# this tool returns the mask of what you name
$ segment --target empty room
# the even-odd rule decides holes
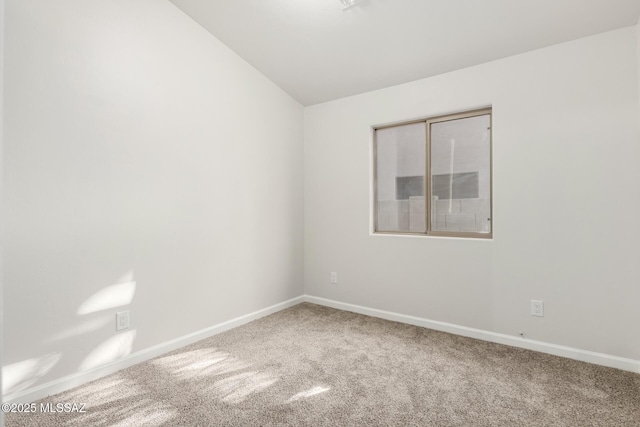
[[[0,0],[0,68],[2,179],[0,198],[2,408],[0,426],[597,426],[640,427],[640,2],[631,0]]]

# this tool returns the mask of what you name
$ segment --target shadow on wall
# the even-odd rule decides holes
[[[112,326],[114,321],[113,313],[105,313],[100,316],[88,319],[84,316],[96,313],[104,312],[131,304],[137,287],[132,270],[114,283],[98,291],[81,303],[76,312],[79,317],[77,324],[42,341],[44,345],[50,345]],[[64,356],[61,352],[52,352],[40,357],[29,359],[6,365],[2,367],[2,392],[4,396],[23,391],[39,382],[45,375],[49,373]],[[77,371],[84,371],[102,366],[131,354],[137,330],[129,330],[122,333],[118,333],[99,344],[82,360],[78,367]]]

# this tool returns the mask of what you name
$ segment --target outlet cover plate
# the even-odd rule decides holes
[[[544,305],[543,301],[539,300],[531,300],[531,315],[534,316],[540,317],[544,317]]]
[[[129,311],[127,310],[127,311],[116,312],[116,331],[127,329],[131,326],[130,325]]]

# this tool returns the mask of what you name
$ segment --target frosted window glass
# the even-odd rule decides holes
[[[490,117],[489,114],[467,118],[431,123],[431,193],[432,197],[431,210],[431,230],[436,231],[491,233],[491,208]]]
[[[424,189],[424,181],[426,149],[426,123],[417,123],[376,130],[376,231],[426,232]]]

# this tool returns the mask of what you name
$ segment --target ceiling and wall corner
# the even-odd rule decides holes
[[[170,0],[188,15],[305,106],[416,80],[623,27],[634,26],[640,13],[640,3],[636,0],[541,0],[533,1],[487,0],[473,2],[462,0],[363,0],[344,12],[340,0],[319,0],[311,1],[289,0],[270,1],[258,0],[224,1]]]

